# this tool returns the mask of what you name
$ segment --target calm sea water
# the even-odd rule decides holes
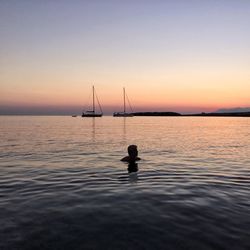
[[[148,117],[116,118],[110,117],[94,118],[1,116],[0,124],[0,249],[156,249],[250,249],[250,118],[174,117]],[[137,164],[138,171],[129,173],[127,164],[119,161],[125,155],[128,144],[137,144],[141,161]]]

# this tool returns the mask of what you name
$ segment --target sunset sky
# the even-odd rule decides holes
[[[244,0],[150,0],[130,0],[126,1],[112,0],[80,1],[48,0],[40,1],[0,0],[0,114],[13,113],[25,113],[61,114],[69,112],[79,113],[90,104],[91,88],[94,83],[105,114],[121,110],[122,102],[122,88],[125,86],[134,111],[210,112],[219,108],[250,107],[250,0]]]

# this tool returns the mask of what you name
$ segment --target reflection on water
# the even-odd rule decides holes
[[[123,139],[125,143],[126,140],[126,121],[127,117],[122,117],[123,125]]]
[[[129,178],[130,182],[137,182],[138,178],[138,173],[137,175],[138,169],[138,164],[134,162],[130,162],[129,164],[128,162],[128,169],[127,169],[129,174]]]
[[[104,117],[97,119],[62,117],[7,117],[0,117],[1,140],[0,145],[0,249],[212,249],[250,249],[250,235],[249,231],[250,219],[250,162],[249,158],[250,148],[250,119],[243,118],[139,117],[116,119],[112,117]],[[139,163],[125,164],[119,161],[126,153],[129,144],[136,144],[142,159]]]
[[[91,132],[92,136],[92,141],[95,142],[95,135],[96,133],[95,129],[96,131],[95,124],[95,119],[97,118],[93,117],[91,118],[89,119],[91,119],[92,127],[92,134]]]

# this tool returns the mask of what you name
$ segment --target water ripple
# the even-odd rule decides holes
[[[1,117],[1,128],[2,134],[0,158],[0,249],[204,249],[208,250],[221,249],[250,250],[250,235],[249,231],[250,219],[250,204],[249,195],[250,191],[249,128],[250,122],[246,119],[232,119],[156,118],[114,119],[108,116],[98,120],[72,119],[65,117]],[[138,164],[138,171],[129,173],[127,165],[118,160],[125,155],[127,144],[138,144],[140,154],[143,159]]]

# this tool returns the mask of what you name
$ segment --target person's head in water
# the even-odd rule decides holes
[[[132,145],[128,146],[128,150],[127,148],[129,156],[132,158],[136,158],[138,156],[138,152],[137,147],[136,145]]]
[[[137,146],[135,145],[129,145],[127,151],[128,149],[128,156],[125,157],[121,159],[121,161],[134,162],[141,159],[138,157],[138,153]]]

